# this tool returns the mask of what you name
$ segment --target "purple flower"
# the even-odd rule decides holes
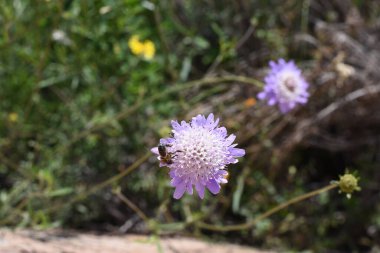
[[[236,136],[232,134],[228,136],[226,128],[218,126],[219,119],[214,120],[214,115],[210,114],[207,119],[202,114],[192,118],[190,123],[183,121],[179,124],[176,120],[171,122],[173,128],[171,137],[159,140],[161,146],[150,149],[153,153],[157,154],[160,161],[160,166],[166,166],[170,168],[169,174],[172,179],[171,184],[175,189],[173,197],[179,200],[187,190],[187,194],[193,194],[193,185],[201,198],[203,200],[206,186],[212,194],[216,194],[220,191],[222,183],[227,183],[227,176],[226,165],[238,162],[237,157],[241,157],[245,155],[245,150],[234,147],[238,144],[233,144]],[[162,156],[164,154],[162,146],[166,151],[166,156]],[[161,147],[161,155],[159,153],[159,147]]]
[[[308,101],[309,94],[307,91],[309,85],[302,76],[301,71],[295,64],[293,61],[286,62],[284,59],[279,59],[277,63],[273,61],[270,61],[269,65],[271,69],[269,74],[265,78],[265,83],[264,90],[257,95],[260,100],[268,100],[268,105],[272,106],[273,105],[278,104],[280,109],[282,113],[286,113],[293,109],[297,104],[304,104]]]

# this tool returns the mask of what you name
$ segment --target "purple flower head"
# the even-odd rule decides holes
[[[309,85],[302,76],[301,71],[295,64],[293,61],[286,62],[284,59],[279,59],[277,63],[271,60],[269,64],[271,70],[269,74],[265,78],[265,83],[264,90],[257,95],[260,100],[268,100],[268,105],[272,106],[273,105],[278,104],[280,109],[282,113],[286,113],[293,109],[297,104],[304,104],[308,101],[309,94],[307,91]]]
[[[221,190],[220,184],[227,183],[227,176],[226,165],[238,162],[237,157],[241,157],[245,155],[245,150],[234,147],[238,144],[233,144],[236,136],[232,134],[228,136],[226,128],[218,126],[219,119],[214,120],[214,115],[210,114],[207,118],[201,114],[192,118],[191,122],[182,121],[180,124],[176,121],[172,121],[172,136],[169,138],[160,139],[160,146],[152,149],[153,153],[157,154],[160,161],[160,166],[166,166],[170,168],[169,174],[172,179],[171,184],[175,189],[173,197],[179,200],[187,190],[187,194],[192,194],[194,185],[200,198],[203,200],[206,186],[212,194],[216,194]]]

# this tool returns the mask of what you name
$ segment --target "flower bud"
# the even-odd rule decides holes
[[[353,174],[347,173],[342,176],[340,176],[340,179],[338,183],[341,192],[346,193],[348,198],[350,198],[352,193],[355,191],[360,191],[361,188],[358,185],[359,178],[355,177]]]

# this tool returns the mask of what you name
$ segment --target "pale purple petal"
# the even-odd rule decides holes
[[[182,179],[178,177],[174,177],[171,181],[171,185],[175,187],[181,184],[182,184],[183,180]]]
[[[162,138],[161,140],[160,138],[160,143],[166,145],[170,144],[174,142],[174,139],[172,138]]]
[[[180,131],[182,128],[180,124],[176,121],[172,120],[171,122],[172,128],[176,131]]]
[[[227,135],[227,131],[225,127],[218,127],[220,128],[216,128],[215,131],[215,132],[219,134],[221,138],[225,138]]]
[[[214,123],[214,114],[212,113],[211,112],[207,118],[207,122],[211,124],[212,123]]]
[[[217,120],[211,122],[207,122],[207,125],[206,123],[205,128],[209,129],[210,130],[214,130],[217,126],[219,122],[219,119],[215,119]]]
[[[204,193],[205,195],[204,189],[205,191],[205,186],[202,184],[198,182],[195,184],[196,190],[198,192],[198,196],[202,199],[204,198]]]
[[[158,147],[155,147],[151,149],[151,153],[152,152],[157,155],[159,155]]]
[[[217,174],[217,182],[223,184],[227,183],[229,181],[225,178],[228,176],[228,172],[224,170],[219,170]]]
[[[218,181],[218,183],[223,184],[227,183],[229,181],[225,178],[220,178]]]
[[[219,192],[221,188],[217,181],[214,179],[210,179],[206,184],[207,188],[209,189],[211,193],[215,194],[219,193]]]
[[[229,148],[229,151],[232,156],[237,157],[243,157],[245,155],[245,151],[244,149],[234,148]]]
[[[238,162],[239,161],[235,158],[230,156],[226,158],[225,162],[229,164],[234,164]]]
[[[186,184],[178,184],[180,185],[176,186],[175,193],[174,191],[173,197],[176,199],[180,199],[183,195],[185,192],[186,188]]]
[[[259,92],[257,96],[258,98],[258,99],[262,100],[266,98],[266,93],[262,92],[260,92],[260,94]]]
[[[188,194],[192,195],[193,193],[193,188],[192,184],[188,183],[186,187],[186,190]]]
[[[275,98],[270,98],[268,101],[268,105],[271,106],[275,105],[277,101],[276,100]]]
[[[207,122],[206,118],[202,115],[197,115],[195,118],[194,116],[191,122],[191,126],[196,127],[201,127],[206,125],[207,123]]]
[[[233,134],[232,134],[227,138],[225,140],[225,144],[228,146],[232,144],[236,138],[237,137]]]

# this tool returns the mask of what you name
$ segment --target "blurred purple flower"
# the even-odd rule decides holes
[[[309,94],[307,90],[309,85],[302,76],[301,71],[295,64],[293,61],[286,62],[284,59],[279,59],[277,63],[273,61],[270,61],[269,65],[271,69],[269,74],[265,78],[265,83],[264,90],[257,95],[260,100],[268,100],[268,105],[272,106],[273,105],[278,104],[280,109],[282,113],[286,113],[293,109],[297,104],[304,104],[308,101]]]
[[[194,186],[200,198],[203,200],[206,186],[212,194],[217,194],[221,189],[220,184],[227,183],[227,176],[226,165],[238,162],[237,157],[241,157],[245,155],[245,150],[234,147],[238,144],[233,144],[236,136],[232,134],[227,137],[227,131],[225,127],[218,127],[219,119],[214,120],[214,115],[210,114],[207,118],[201,114],[192,118],[191,122],[182,121],[180,124],[176,121],[172,121],[172,137],[161,139],[160,144],[165,146],[172,159],[168,162],[163,159],[159,154],[158,146],[150,150],[159,156],[160,166],[168,166],[170,170],[169,174],[172,179],[171,184],[175,189],[173,197],[176,199],[180,199],[186,191],[192,195]]]

